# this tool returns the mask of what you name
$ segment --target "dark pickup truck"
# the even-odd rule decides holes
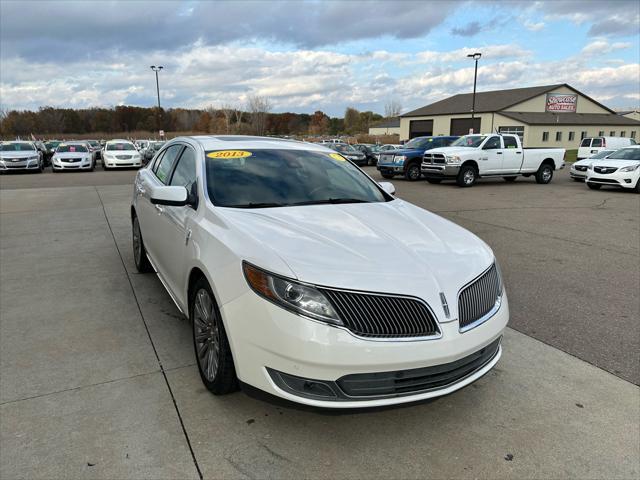
[[[403,175],[407,180],[414,181],[420,179],[421,175],[421,165],[424,153],[428,150],[449,146],[454,141],[460,137],[457,136],[427,136],[423,137],[417,137],[411,140],[403,146],[403,148],[382,153],[381,152],[377,167],[383,177],[388,179],[392,178],[396,175]]]

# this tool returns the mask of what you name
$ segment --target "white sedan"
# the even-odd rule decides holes
[[[586,179],[588,166],[595,160],[602,160],[608,158],[608,156],[615,152],[615,150],[603,150],[595,154],[594,154],[588,158],[576,161],[571,165],[570,172],[570,177],[575,181],[583,181]]]
[[[105,145],[102,154],[102,159],[103,169],[116,168],[120,168],[141,167],[142,163],[141,155],[133,143],[127,140],[109,140]]]
[[[416,401],[453,392],[479,379],[496,364],[501,355],[501,339],[510,314],[498,264],[491,249],[479,238],[451,222],[393,196],[393,184],[377,183],[339,153],[319,145],[260,137],[202,136],[177,138],[167,143],[149,164],[136,174],[131,211],[134,258],[139,272],[155,271],[180,310],[191,321],[196,362],[204,385],[215,394],[229,393],[241,385],[251,392],[263,392],[297,403],[326,408],[376,407]]]
[[[599,189],[603,186],[614,186],[640,193],[640,145],[636,145],[623,148],[609,155],[605,161],[599,160],[595,160],[591,161],[588,167],[586,180],[587,186],[591,189]]]
[[[67,170],[86,170],[93,171],[95,164],[94,154],[85,141],[82,142],[67,142],[59,144],[52,157],[51,167],[54,173]]]

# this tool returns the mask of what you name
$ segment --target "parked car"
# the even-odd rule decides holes
[[[519,175],[527,177],[534,175],[537,183],[546,184],[551,181],[555,170],[564,168],[565,148],[537,148],[531,149],[523,148],[517,135],[501,134],[464,135],[447,147],[430,150],[425,153],[421,167],[422,173],[430,183],[438,183],[446,179],[453,179],[460,187],[471,187],[479,177],[503,177],[507,182],[515,181]]]
[[[149,162],[154,156],[162,147],[166,142],[162,141],[150,141],[144,153],[143,157],[145,164]]]
[[[594,154],[606,149],[615,150],[628,146],[634,145],[637,143],[634,139],[626,137],[587,137],[582,140],[579,147],[576,158],[579,160],[587,158]]]
[[[106,142],[102,155],[102,159],[103,169],[115,168],[142,167],[142,161],[140,153],[138,152],[133,143],[127,140],[111,140]]]
[[[101,153],[102,147],[99,141],[95,140],[88,140],[86,141],[89,146],[91,153],[92,151],[94,161],[95,161],[101,158]]]
[[[570,177],[575,181],[585,181],[587,174],[587,169],[590,163],[594,160],[602,160],[607,158],[611,153],[615,152],[615,150],[603,150],[593,155],[588,158],[574,162],[571,166],[570,171]]]
[[[54,154],[57,147],[62,142],[57,140],[50,140],[45,142],[45,146],[47,150],[47,156],[49,160],[50,160],[53,155]]]
[[[372,144],[354,144],[353,147],[358,150],[365,155],[367,161],[365,165],[376,165],[378,160],[376,153],[378,149],[376,145]]]
[[[43,154],[38,150],[33,142],[23,141],[5,141],[0,144],[0,172],[11,170],[28,170],[40,173],[43,171],[44,163]]]
[[[640,194],[640,146],[636,145],[620,149],[611,154],[605,159],[592,161],[588,167],[587,174],[586,183],[589,188],[595,190],[600,189],[603,185],[608,186],[613,186],[634,191]]]
[[[139,272],[155,271],[183,314],[190,319],[197,367],[205,387],[216,395],[231,392],[240,384],[292,401],[317,407],[338,408],[373,407],[404,403],[448,394],[477,380],[495,365],[501,354],[501,338],[509,317],[508,303],[495,255],[484,242],[460,226],[393,196],[393,184],[376,182],[332,150],[319,145],[270,138],[201,136],[176,138],[167,143],[150,164],[138,171],[133,188],[131,214],[134,262]]]
[[[426,136],[414,138],[400,148],[381,153],[377,168],[381,173],[384,178],[390,179],[397,175],[403,175],[405,179],[412,181],[420,179],[421,175],[421,165],[425,151],[435,148],[446,147],[459,138],[458,136]]]
[[[93,171],[95,166],[95,161],[94,154],[91,150],[89,144],[85,141],[78,141],[74,142],[67,142],[59,144],[52,158],[52,173],[68,170],[86,170]]]
[[[331,144],[326,144],[327,147],[338,152],[343,155],[347,159],[352,161],[359,166],[367,165],[367,158],[363,153],[352,146],[347,144],[333,143]]]
[[[48,166],[50,162],[49,163],[49,158],[47,154],[47,149],[43,141],[34,141],[31,143],[33,143],[40,154],[42,158],[44,167]]]

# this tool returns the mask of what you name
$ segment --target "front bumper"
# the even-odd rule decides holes
[[[458,174],[460,169],[460,165],[437,164],[423,163],[421,165],[421,171],[422,175],[428,178],[456,178]]]
[[[570,168],[570,177],[576,179],[582,179],[582,180],[586,179],[587,175],[586,171],[579,171],[572,168],[571,170]]]
[[[21,170],[38,170],[40,166],[38,160],[22,160],[16,161],[0,160],[0,170],[4,171]]]
[[[104,165],[105,164],[110,168],[125,168],[140,167],[142,166],[142,162],[141,158],[135,159],[128,159],[124,160],[118,159],[114,160],[110,159],[105,159],[103,155],[102,161]]]
[[[439,324],[443,335],[438,339],[407,341],[384,341],[358,338],[345,329],[334,327],[296,315],[262,299],[252,292],[248,292],[238,298],[222,306],[221,310],[233,353],[238,378],[244,383],[287,400],[311,406],[327,408],[356,408],[392,405],[418,401],[451,393],[473,382],[488,372],[500,358],[501,348],[497,349],[489,360],[467,375],[452,382],[441,384],[437,388],[378,396],[353,397],[346,394],[333,397],[305,395],[288,388],[274,377],[274,372],[300,378],[339,386],[347,376],[366,374],[386,374],[450,364],[470,356],[493,343],[501,337],[509,317],[508,302],[505,294],[500,308],[491,319],[471,330],[460,334],[457,320]]]
[[[67,162],[63,160],[59,160],[53,161],[51,165],[52,169],[57,171],[66,170],[90,170],[93,163],[91,159],[87,159],[79,162]]]
[[[636,170],[635,172],[616,172],[612,174],[602,174],[592,173],[586,177],[586,182],[597,184],[614,186],[623,188],[634,189],[638,179],[638,174]]]
[[[382,173],[396,174],[400,174],[404,173],[404,165],[394,164],[379,164],[379,162],[376,166],[377,170],[378,170]]]

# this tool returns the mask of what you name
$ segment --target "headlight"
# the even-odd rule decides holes
[[[322,293],[312,286],[303,284],[287,278],[270,274],[243,261],[243,271],[248,284],[260,296],[288,310],[325,322],[338,325],[344,325],[328,300]]]
[[[455,163],[459,163],[461,162],[461,158],[458,156],[446,156],[446,162],[449,163],[453,164]]]
[[[404,163],[407,157],[404,155],[395,155],[394,158],[394,163],[401,165]]]
[[[631,172],[637,170],[640,166],[640,164],[636,164],[638,165],[633,165],[621,168],[620,171],[621,172]]]

